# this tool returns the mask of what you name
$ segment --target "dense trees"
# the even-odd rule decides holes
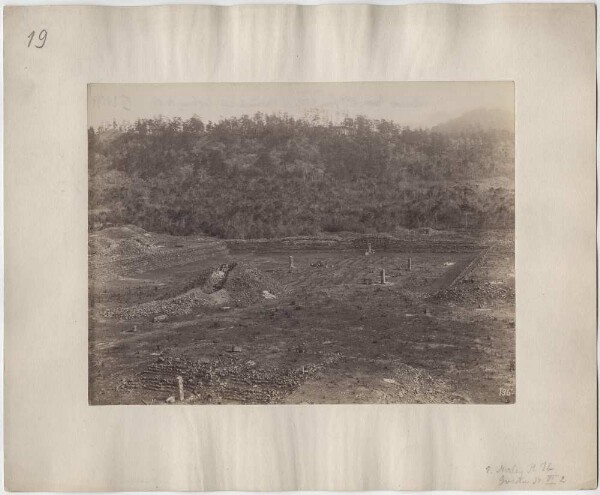
[[[514,191],[505,185],[511,182],[514,169],[514,135],[506,130],[479,130],[453,135],[403,127],[386,120],[373,121],[361,116],[345,119],[340,125],[297,119],[287,116],[257,114],[205,123],[195,116],[188,120],[163,118],[140,120],[123,128],[89,129],[90,223],[134,223],[148,230],[180,234],[205,233],[221,237],[274,237],[344,231],[367,232],[391,232],[400,227],[471,228],[512,228],[514,224]]]

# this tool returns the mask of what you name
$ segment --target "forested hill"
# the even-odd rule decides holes
[[[512,228],[514,224],[514,134],[508,130],[482,129],[450,134],[404,127],[387,120],[372,120],[359,116],[336,125],[281,116],[258,114],[205,123],[195,117],[188,120],[159,118],[139,121],[124,127],[89,129],[89,203],[91,228],[107,224],[134,224],[151,231],[185,235],[199,233],[228,238],[278,237],[344,231],[363,232],[393,232],[397,229],[426,226],[442,229],[464,228],[466,217],[470,229]]]

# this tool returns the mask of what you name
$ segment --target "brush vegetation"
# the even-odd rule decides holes
[[[89,163],[89,220],[91,229],[107,225],[135,224],[150,231],[180,235],[203,234],[224,238],[270,238],[347,231],[363,233],[395,231],[420,227],[443,229],[512,229],[514,225],[514,132],[506,129],[463,126],[458,132],[446,132],[444,128],[412,129],[387,120],[371,120],[361,116],[346,119],[339,124],[260,113],[205,123],[197,116],[188,120],[159,118],[139,120],[132,124],[88,129]]]

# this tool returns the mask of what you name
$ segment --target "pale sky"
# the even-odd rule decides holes
[[[89,84],[88,89],[88,124],[95,127],[112,123],[114,118],[118,123],[126,121],[133,123],[137,118],[148,118],[160,116],[188,118],[195,114],[205,122],[246,114],[250,116],[259,111],[265,113],[287,113],[294,117],[311,117],[316,113],[334,122],[338,122],[347,116],[365,115],[370,118],[392,120],[399,124],[414,127],[429,127],[478,108],[499,108],[514,113],[514,86],[512,82],[370,82],[366,83],[253,83],[227,84],[217,83],[195,84]]]

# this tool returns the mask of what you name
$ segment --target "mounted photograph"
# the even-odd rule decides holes
[[[512,404],[516,403],[515,320],[515,113],[513,81],[481,82],[258,83],[236,84],[88,84],[88,398],[91,405],[314,404]]]

